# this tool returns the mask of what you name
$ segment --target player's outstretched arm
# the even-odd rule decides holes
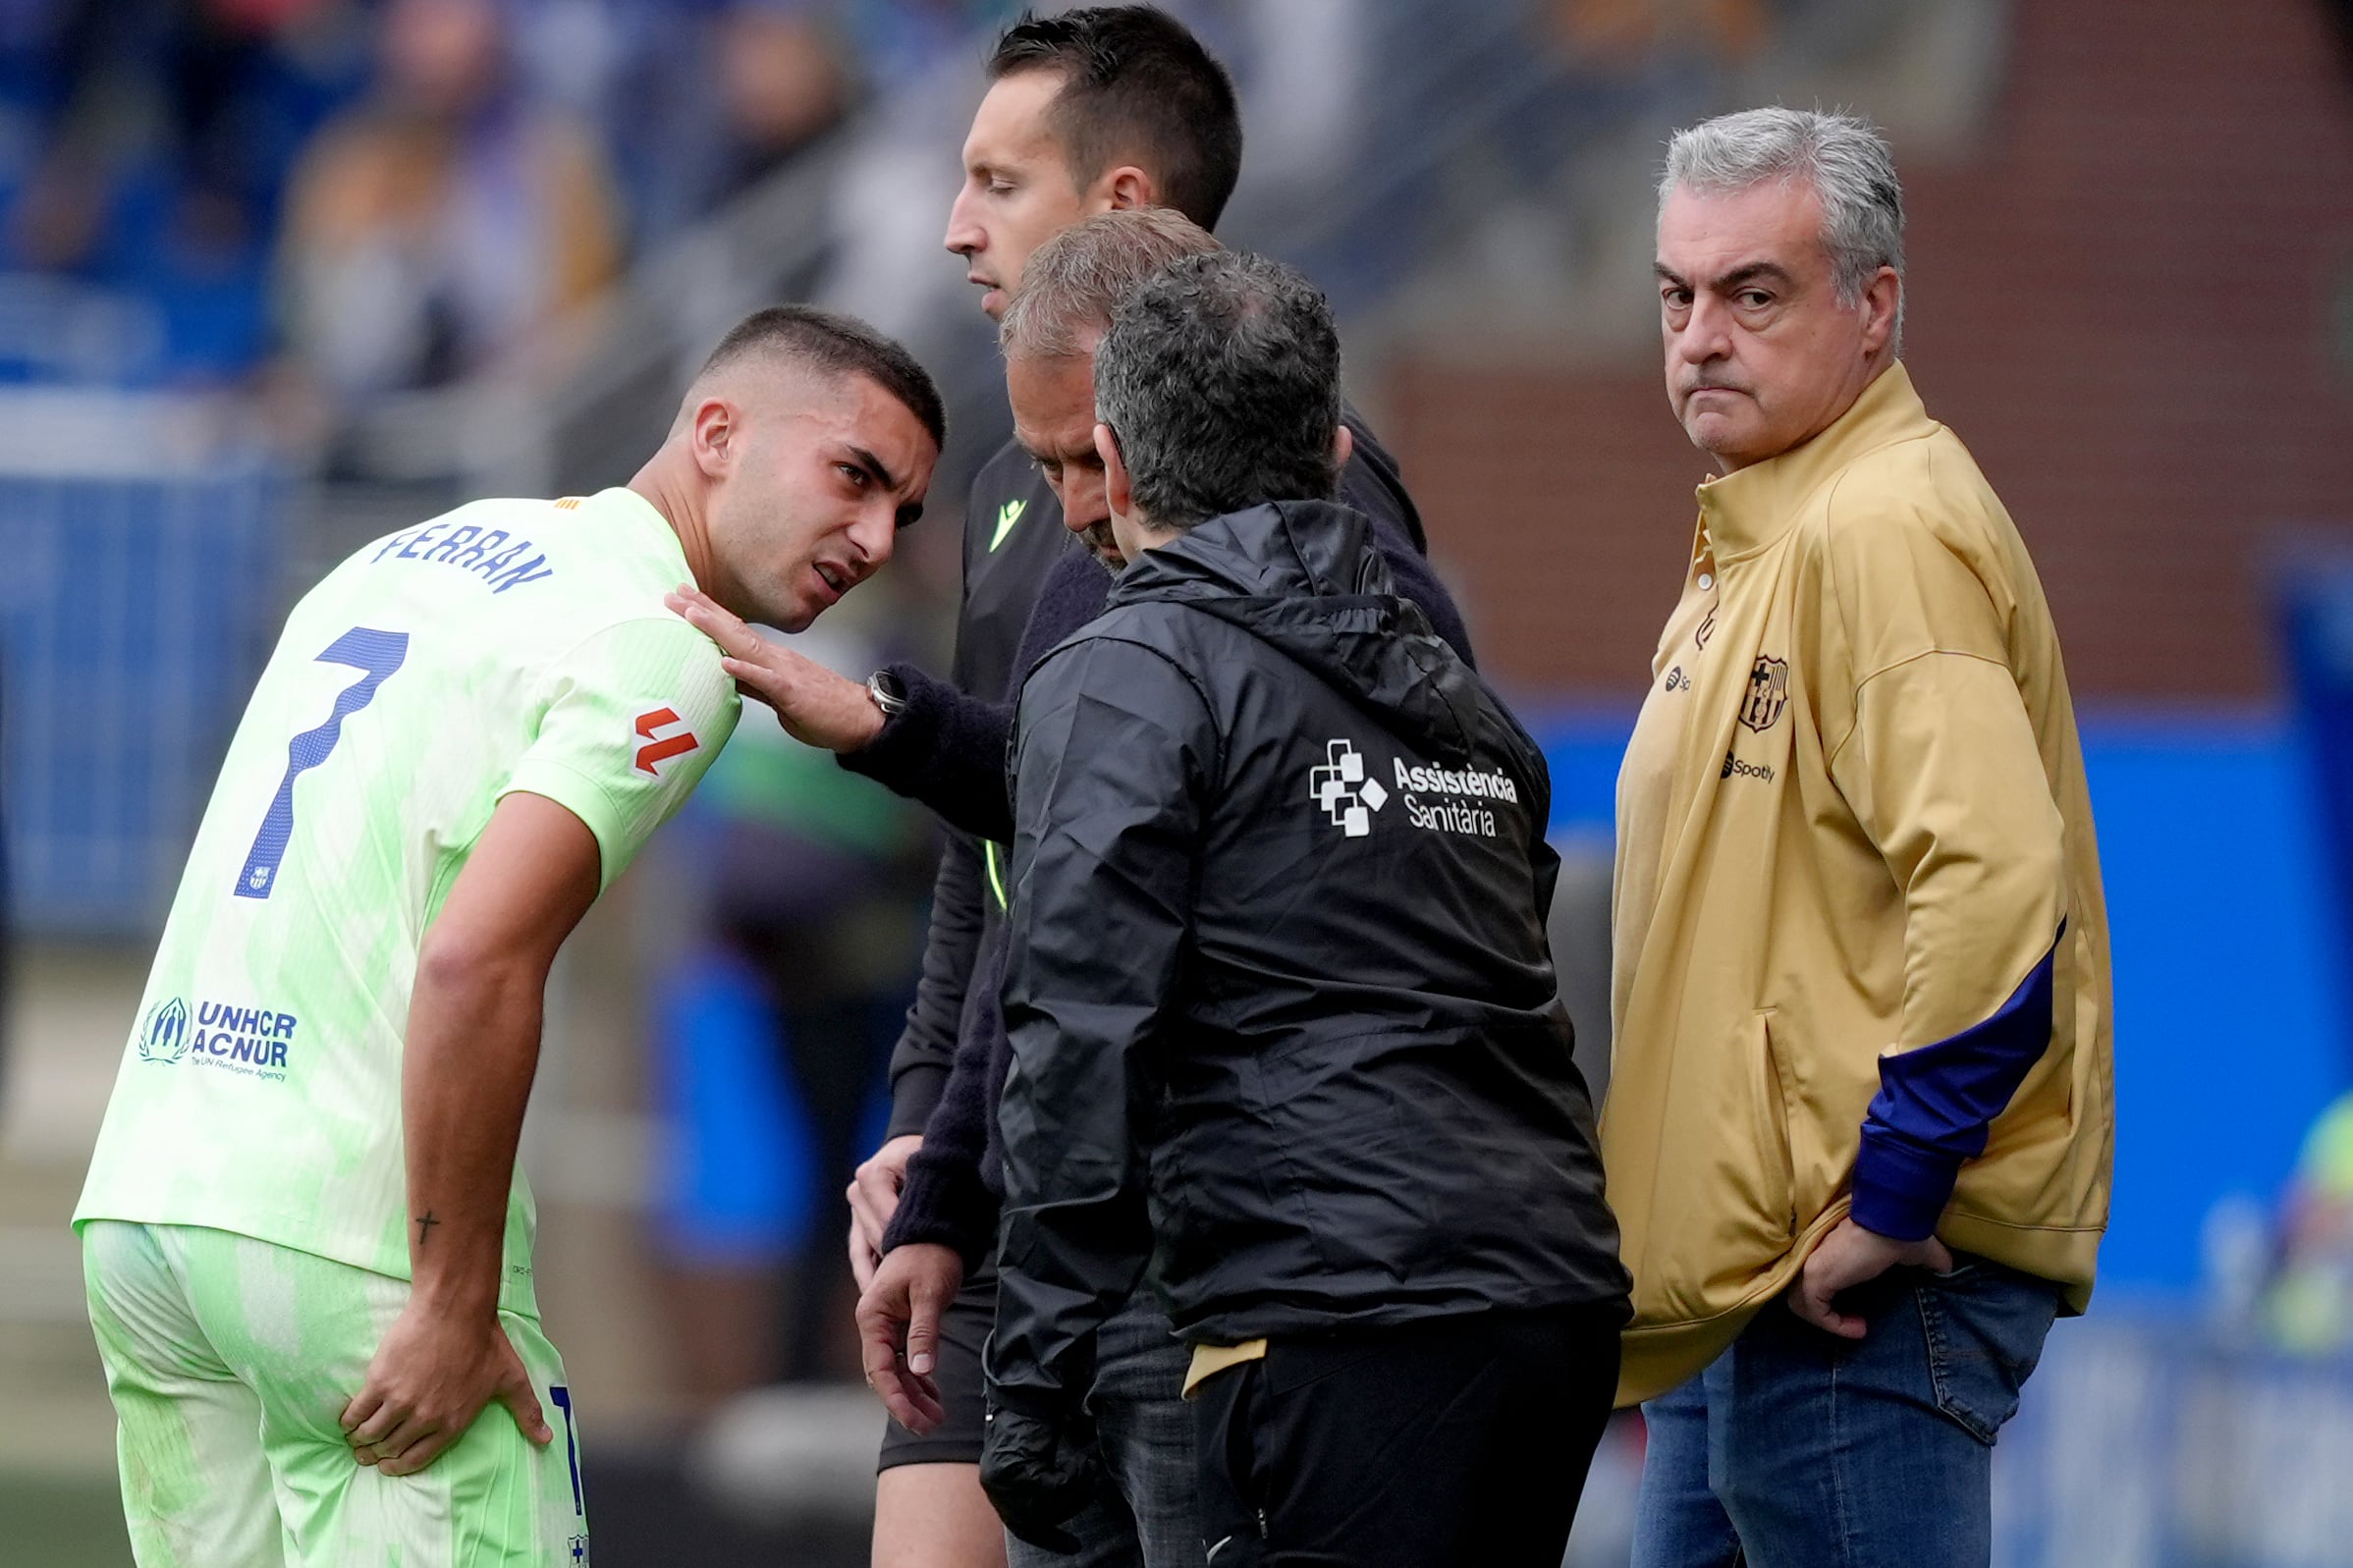
[[[536,794],[517,791],[500,801],[421,946],[406,1045],[403,1097],[412,1291],[342,1418],[358,1461],[400,1476],[419,1471],[459,1438],[493,1399],[506,1403],[525,1436],[544,1444],[554,1435],[498,1318],[508,1200],[519,1136],[538,1054],[546,981],[557,950],[599,892],[600,847],[589,828],[567,808]]]

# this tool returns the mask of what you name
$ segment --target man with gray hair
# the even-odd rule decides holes
[[[1955,435],[1928,417],[1900,359],[1903,201],[1888,145],[1859,119],[1774,108],[1724,116],[1675,136],[1661,189],[1657,267],[1669,404],[1722,475],[1699,486],[1697,536],[1619,779],[1614,914],[1614,1056],[1603,1150],[1635,1286],[1620,1400],[1646,1400],[1650,1438],[1634,1553],[1639,1567],[1984,1565],[1990,1558],[1990,1451],[2057,1314],[2085,1308],[2106,1215],[2112,1135],[2108,947],[2088,791],[2055,629],[2021,535]]]
[[[1015,1533],[1046,1541],[1094,1489],[1088,1395],[1094,1333],[1146,1275],[1189,1348],[1203,1550],[1215,1567],[1289,1562],[1557,1568],[1615,1379],[1626,1284],[1543,926],[1559,862],[1544,840],[1550,781],[1535,743],[1394,582],[1366,518],[1332,500],[1353,441],[1341,416],[1338,343],[1323,297],[1287,266],[1223,251],[1181,257],[1126,296],[1093,358],[1097,447],[1121,572],[1101,617],[1046,653],[1019,691],[1004,1013],[1012,1056],[1003,1090],[1004,1215],[982,1483]]]

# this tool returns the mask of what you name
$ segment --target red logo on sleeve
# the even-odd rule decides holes
[[[657,730],[684,723],[673,709],[664,707],[638,715],[634,722],[635,734],[650,741],[635,752],[634,767],[649,775],[657,775],[657,763],[698,749],[699,742],[690,730],[656,739]]]

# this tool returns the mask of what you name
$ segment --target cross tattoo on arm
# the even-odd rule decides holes
[[[441,1223],[429,1209],[423,1216],[417,1217],[415,1221],[419,1231],[418,1246],[424,1245],[428,1239],[430,1227]]]

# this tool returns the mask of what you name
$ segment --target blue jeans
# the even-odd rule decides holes
[[[1146,1288],[1141,1287],[1098,1332],[1096,1377],[1086,1404],[1096,1423],[1101,1455],[1115,1487],[1068,1524],[1081,1545],[1074,1555],[1048,1551],[1008,1536],[1009,1568],[1200,1568],[1204,1550],[1197,1514],[1194,1417],[1180,1395],[1191,1355]]]
[[[1870,1330],[1860,1342],[1839,1338],[1800,1321],[1780,1300],[1768,1304],[1728,1349],[1697,1378],[1644,1406],[1649,1435],[1632,1557],[1635,1568],[1985,1568],[1991,1558],[1991,1450],[1999,1427],[2013,1414],[2060,1303],[2056,1284],[1964,1253],[1949,1275],[1900,1269],[1841,1299],[1869,1317]]]

